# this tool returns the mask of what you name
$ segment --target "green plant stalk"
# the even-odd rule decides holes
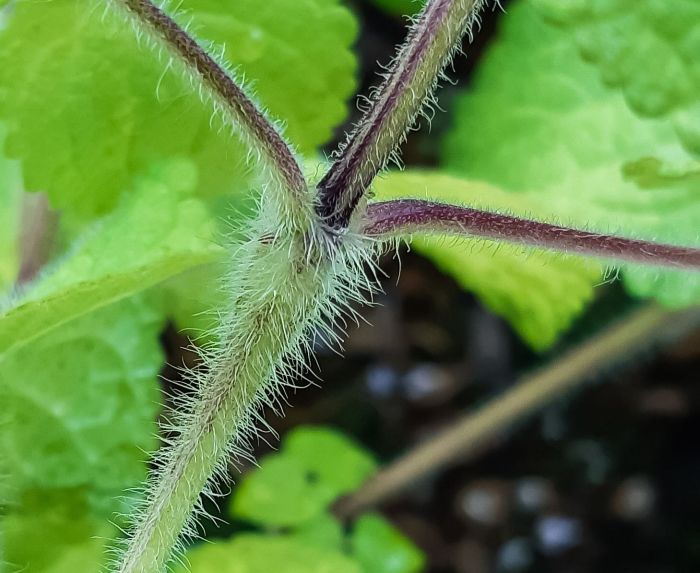
[[[334,326],[344,312],[337,302],[363,301],[373,285],[367,281],[363,266],[374,255],[372,242],[347,240],[339,246],[323,232],[316,232],[321,226],[314,213],[312,203],[289,224],[281,229],[275,226],[283,207],[275,202],[270,196],[263,196],[261,214],[250,230],[250,239],[236,249],[231,277],[232,309],[219,330],[219,343],[204,353],[204,368],[189,374],[196,383],[195,395],[179,406],[173,430],[179,435],[159,452],[143,508],[135,517],[126,547],[117,558],[116,570],[122,573],[155,573],[163,570],[183,536],[194,535],[194,520],[201,511],[200,494],[215,494],[212,476],[225,478],[228,457],[246,455],[248,440],[257,434],[261,407],[266,404],[279,409],[278,399],[293,374],[299,374],[315,331],[332,340],[336,337]]]

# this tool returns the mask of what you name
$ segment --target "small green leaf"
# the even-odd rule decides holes
[[[509,321],[518,334],[535,349],[544,349],[552,344],[557,338],[583,310],[592,297],[594,286],[601,281],[601,268],[597,263],[548,251],[475,239],[450,239],[438,236],[416,235],[411,244],[419,252],[429,257],[441,269],[452,276],[465,289],[475,293],[486,306]],[[546,208],[532,198],[502,191],[490,185],[429,171],[389,172],[374,185],[375,199],[382,200],[404,197],[426,198],[518,215],[538,217],[546,212]]]
[[[360,573],[360,568],[354,561],[339,552],[317,547],[292,538],[254,535],[239,535],[228,541],[222,541],[209,544],[204,544],[189,551],[186,556],[189,565],[178,568],[178,572],[207,573]]]
[[[299,526],[321,518],[325,510],[337,497],[358,487],[376,468],[376,463],[368,453],[339,432],[330,429],[317,427],[301,427],[295,429],[286,436],[280,453],[269,455],[263,459],[260,468],[247,475],[235,492],[230,507],[233,516],[272,527]],[[330,465],[327,460],[334,460]]]
[[[258,469],[245,476],[235,492],[230,508],[231,514],[235,517],[259,523],[271,527],[280,527],[301,525],[321,515],[333,497],[332,492],[310,479],[303,465],[296,459],[282,455],[270,455],[263,459]]]
[[[306,426],[296,428],[285,437],[281,454],[299,461],[318,484],[331,490],[334,496],[345,494],[359,487],[376,469],[377,463],[368,451],[340,432],[329,428]]]
[[[191,197],[187,189],[193,182],[193,175],[187,163],[174,162],[162,167],[157,174],[139,181],[134,191],[125,196],[119,208],[79,239],[77,246],[54,271],[50,272],[0,317],[0,361],[4,352],[26,344],[34,338],[74,318],[149,287],[182,271],[213,260],[222,251],[213,241],[213,224],[205,206],[197,199]]]
[[[359,518],[354,526],[351,538],[351,544],[353,555],[361,564],[363,573],[417,573],[423,570],[425,563],[425,556],[414,544],[381,516],[374,514],[366,514]]]
[[[629,109],[621,94],[609,89],[599,81],[597,69],[582,61],[569,33],[545,22],[530,0],[511,2],[498,39],[487,53],[478,70],[472,88],[456,103],[454,127],[445,141],[444,162],[453,173],[494,184],[502,190],[523,193],[549,210],[549,219],[573,225],[632,237],[690,246],[698,245],[698,216],[700,200],[692,175],[667,179],[645,186],[633,174],[634,166],[654,164],[671,173],[693,173],[692,160],[679,143],[670,121],[642,119]],[[622,277],[631,293],[653,296],[665,304],[683,305],[700,300],[700,274],[625,267]],[[596,3],[585,0],[556,4],[562,8],[580,6],[586,9]]]
[[[672,118],[680,136],[689,149],[700,154],[700,68],[697,63],[700,52],[700,35],[697,30],[700,19],[700,4],[695,0],[582,0],[563,2],[556,0],[532,0],[547,18],[561,26],[569,36],[574,38],[582,56],[597,66],[603,80],[611,86],[621,89],[627,102],[637,114],[652,117],[666,116]]]
[[[49,2],[18,0],[0,37],[0,113],[13,127],[7,143],[8,154],[21,160],[27,189],[47,191],[54,207],[85,220],[112,210],[133,176],[154,162],[180,155],[195,161],[201,175],[198,189],[207,195],[228,193],[235,182],[245,177],[245,160],[248,150],[229,135],[230,128],[212,120],[211,106],[202,102],[175,65],[167,72],[164,62],[137,41],[129,23],[111,10],[95,9],[93,0],[53,0]],[[333,128],[343,120],[347,112],[346,101],[354,90],[356,61],[350,49],[358,27],[351,13],[335,0],[186,0],[176,5],[198,36],[226,47],[228,60],[250,79],[261,102],[286,125],[285,132],[301,153],[310,153],[331,137]]]
[[[34,339],[31,345],[7,354],[0,370],[0,401],[3,405],[0,422],[5,422],[0,438],[0,449],[7,461],[13,485],[19,491],[29,488],[87,487],[113,498],[124,489],[138,485],[145,476],[145,454],[156,446],[156,414],[159,407],[160,395],[156,377],[164,361],[158,338],[163,322],[162,313],[139,298],[130,298],[78,318],[47,334]]]

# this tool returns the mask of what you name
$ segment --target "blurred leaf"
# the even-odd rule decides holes
[[[333,517],[327,513],[322,513],[311,520],[298,526],[291,532],[290,536],[306,544],[332,550],[342,550],[344,538],[343,526]]]
[[[601,85],[596,69],[582,61],[568,33],[546,23],[528,0],[511,3],[500,34],[479,68],[472,87],[456,103],[454,128],[445,141],[444,162],[454,173],[492,183],[503,190],[526,193],[550,210],[551,218],[582,227],[682,245],[697,245],[700,196],[690,177],[643,187],[630,174],[630,166],[652,161],[675,173],[693,172],[692,161],[680,145],[669,121],[641,119],[628,108],[621,95]],[[628,268],[622,274],[631,293],[652,295],[665,304],[683,305],[700,300],[700,277],[697,273]]]
[[[376,464],[369,453],[340,433],[330,429],[317,427],[297,427],[285,437],[281,453],[269,455],[262,460],[260,468],[245,476],[234,494],[230,508],[232,516],[274,527],[302,525],[320,517],[335,498],[356,488],[375,470]]]
[[[299,460],[318,483],[331,489],[336,497],[358,488],[376,470],[377,464],[370,452],[339,431],[329,428],[309,426],[301,426],[294,429],[285,438],[282,451],[283,455]]]
[[[547,18],[560,25],[569,37],[573,37],[583,57],[597,66],[601,77],[609,85],[621,89],[629,106],[638,114],[651,117],[667,116],[671,118],[684,143],[695,153],[700,153],[700,67],[697,62],[700,51],[700,35],[697,30],[700,19],[700,3],[695,0],[584,0],[564,2],[557,0],[533,0],[535,4]]]
[[[351,542],[354,557],[362,564],[363,573],[417,573],[423,570],[425,563],[425,555],[407,538],[382,517],[375,514],[368,514],[359,518],[354,525]]]
[[[155,420],[160,400],[156,376],[164,361],[157,335],[163,326],[162,314],[142,299],[130,298],[78,318],[34,340],[31,345],[7,354],[0,370],[0,401],[3,405],[0,422],[5,422],[0,436],[0,448],[8,462],[12,483],[19,491],[32,487],[54,488],[83,486],[102,491],[111,499],[122,490],[139,484],[145,476],[145,453],[153,449],[156,442]]]
[[[2,528],[5,535],[7,573],[73,573],[77,572],[96,573],[104,568],[106,541],[115,534],[114,527],[105,521],[90,517],[85,505],[74,496],[64,497],[60,499],[39,497],[25,503],[2,521]]]
[[[213,242],[213,226],[205,205],[189,195],[195,180],[191,165],[186,162],[171,162],[150,177],[139,181],[134,192],[125,197],[118,209],[85,234],[73,251],[54,272],[50,272],[0,317],[0,362],[5,351],[26,344],[34,338],[74,318],[149,287],[184,270],[213,260],[221,250]]]
[[[91,0],[54,0],[50,2],[18,0],[6,27],[0,34],[0,114],[14,127],[6,145],[9,154],[22,160],[26,189],[47,191],[54,206],[84,219],[111,211],[133,175],[155,161],[174,156],[186,156],[195,162],[201,174],[198,188],[208,195],[228,192],[243,175],[247,150],[228,136],[228,128],[211,119],[211,107],[202,103],[178,71],[164,71],[164,63],[137,42],[130,25],[120,16],[96,8]],[[333,128],[346,117],[346,100],[354,90],[356,61],[350,49],[358,27],[351,13],[337,0],[184,0],[178,7],[200,37],[227,47],[227,58],[253,81],[256,93],[274,117],[284,120],[287,134],[301,153],[310,153],[331,137]]]
[[[459,239],[416,235],[411,244],[416,250],[432,259],[439,268],[452,276],[465,289],[475,293],[491,310],[507,319],[519,335],[535,349],[543,349],[551,345],[557,338],[584,309],[593,296],[593,287],[601,281],[601,269],[598,263],[543,250],[476,239]],[[376,182],[373,188],[377,201],[402,197],[425,198],[543,219],[547,209],[535,199],[506,192],[487,184],[465,180],[436,172],[411,170],[404,172],[390,172]]]
[[[200,345],[205,344],[215,336],[215,329],[220,315],[216,312],[227,307],[227,294],[222,278],[226,276],[225,259],[222,260],[192,268],[167,280],[158,288],[170,317],[179,331]]]
[[[340,552],[325,549],[307,544],[293,538],[253,535],[239,535],[229,541],[221,541],[209,544],[204,544],[191,550],[187,554],[188,567],[181,566],[177,572],[209,573],[361,573],[358,565]]]
[[[296,459],[283,455],[269,455],[262,460],[260,467],[244,477],[240,485],[236,490],[231,505],[231,512],[235,517],[252,521],[268,526],[276,527],[293,526],[305,523],[323,513],[326,506],[333,498],[331,491],[311,480],[303,465]]]
[[[18,269],[18,250],[17,239],[19,231],[19,223],[21,212],[21,189],[17,162],[7,160],[0,151],[0,295],[10,286],[16,278]],[[0,150],[4,139],[4,128],[0,124]]]

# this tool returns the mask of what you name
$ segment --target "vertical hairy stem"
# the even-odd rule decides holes
[[[136,518],[127,547],[117,570],[121,573],[159,573],[163,571],[182,535],[190,534],[200,495],[217,471],[224,476],[228,456],[241,453],[248,437],[255,431],[254,418],[263,403],[273,403],[286,369],[300,360],[300,346],[308,332],[308,326],[317,316],[324,275],[321,269],[300,269],[292,254],[298,245],[294,238],[289,237],[281,244],[256,238],[238,249],[232,287],[234,304],[230,319],[221,326],[221,343],[205,357],[205,370],[192,374],[198,383],[197,393],[191,401],[182,405],[184,413],[175,413],[178,437],[158,454],[158,468],[154,474],[144,510]]]
[[[151,492],[149,504],[138,521],[118,570],[121,573],[154,573],[163,571],[183,531],[187,527],[200,496],[224,455],[228,450],[228,446],[245,415],[246,410],[254,406],[256,391],[266,377],[261,373],[259,383],[237,384],[235,373],[225,370],[212,372],[212,379],[204,379],[203,389],[189,420],[174,444],[167,452]]]
[[[273,180],[293,194],[304,193],[306,186],[305,179],[292,151],[281,135],[221,64],[214,59],[196,40],[191,37],[167,14],[149,0],[110,0],[123,7],[133,16],[138,29],[144,29],[157,45],[163,45],[181,61],[194,80],[198,82],[215,103],[230,119],[233,127],[242,133],[270,172]]]
[[[429,0],[408,35],[383,83],[371,97],[371,107],[356,127],[338,158],[318,186],[321,197],[320,213],[332,227],[345,227],[355,207],[375,176],[383,167],[412,124],[427,99],[435,89],[438,76],[451,59],[458,43],[471,24],[485,0]]]
[[[196,395],[180,406],[183,414],[176,414],[175,426],[178,436],[159,452],[143,510],[137,513],[117,569],[118,573],[162,573],[182,537],[193,533],[194,517],[199,507],[199,494],[212,492],[207,485],[215,474],[225,479],[229,457],[246,453],[249,440],[256,432],[256,421],[260,421],[260,409],[265,404],[277,409],[282,388],[303,362],[313,332],[320,332],[328,341],[337,337],[331,326],[349,302],[363,300],[364,294],[358,285],[362,283],[364,265],[370,256],[372,242],[341,245],[326,236],[312,210],[308,220],[302,214],[282,227],[277,224],[283,207],[262,197],[261,213],[250,229],[251,239],[237,247],[229,287],[232,309],[219,328],[219,343],[204,355],[205,368],[189,375],[197,384]],[[365,282],[364,288],[373,288]]]

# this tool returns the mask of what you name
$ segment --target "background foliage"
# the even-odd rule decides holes
[[[166,358],[162,332],[168,323],[196,338],[205,333],[226,297],[219,289],[220,262],[230,254],[219,246],[251,209],[260,182],[244,167],[246,151],[192,91],[172,62],[157,60],[120,20],[89,0],[0,1],[0,261],[0,286],[6,294],[0,308],[0,500],[4,553],[0,557],[7,571],[98,571],[146,472],[147,454],[157,447],[156,431],[164,387],[158,378]],[[509,3],[467,83],[447,90],[448,118],[425,141],[438,155],[433,165],[410,165],[405,172],[392,171],[375,184],[375,197],[426,196],[559,222],[680,244],[698,245],[700,155],[700,4],[692,0],[618,0],[592,1],[516,0]],[[193,548],[187,555],[194,573],[247,570],[317,571],[410,573],[424,568],[422,553],[379,514],[366,514],[346,529],[329,513],[332,501],[358,487],[377,468],[374,456],[337,431],[307,426],[286,435],[280,452],[263,458],[260,468],[246,474],[227,505],[227,516],[240,527],[232,538]],[[368,3],[329,0],[185,0],[179,18],[201,37],[225,47],[225,56],[240,77],[244,77],[302,155],[313,161],[326,150],[350,114],[350,99],[358,85],[358,36]],[[412,246],[509,324],[528,346],[540,352],[552,347],[595,298],[600,286],[618,276],[594,261],[473,240],[416,237]],[[31,285],[16,286],[24,193],[44,192],[61,219],[50,262]],[[630,297],[654,299],[673,308],[700,302],[700,277],[685,273],[624,266],[619,273]],[[420,3],[376,0],[377,7],[394,15],[414,13]]]

